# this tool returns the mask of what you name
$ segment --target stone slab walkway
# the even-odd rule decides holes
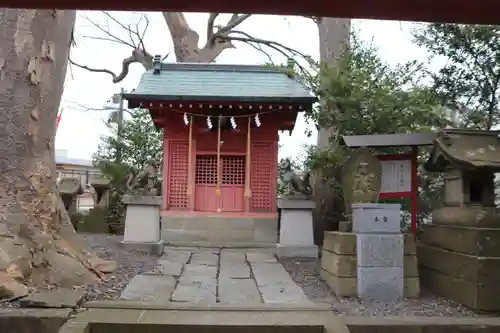
[[[293,280],[271,251],[264,249],[229,249],[207,248],[166,247],[165,251],[154,270],[134,277],[122,293],[121,299],[146,301],[156,304],[171,302],[183,302],[203,304],[257,304],[310,303],[301,289]]]

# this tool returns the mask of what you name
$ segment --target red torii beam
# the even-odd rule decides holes
[[[4,7],[23,8],[99,10],[136,11],[174,11],[197,12],[245,13],[314,16],[393,20],[487,24],[500,24],[500,0],[484,0],[480,1],[466,0],[336,0],[327,1],[321,0],[306,1],[294,0],[260,0],[246,1],[224,0],[120,0],[68,0],[0,0],[0,5]]]

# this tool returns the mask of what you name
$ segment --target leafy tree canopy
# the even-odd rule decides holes
[[[415,42],[419,45],[425,47],[433,56],[444,58],[446,64],[436,73],[431,73],[434,88],[443,104],[449,105],[454,114],[455,126],[461,126],[470,128],[489,129],[499,124],[500,118],[499,108],[500,88],[500,26],[442,24],[429,24],[413,32]]]
[[[421,63],[414,61],[394,66],[390,65],[380,58],[378,51],[371,43],[359,40],[354,33],[351,38],[351,45],[335,65],[322,64],[318,74],[310,84],[322,101],[310,116],[320,127],[334,127],[335,133],[330,139],[330,146],[322,151],[312,147],[307,163],[311,169],[320,171],[322,183],[328,183],[336,195],[334,209],[336,216],[330,218],[334,221],[341,219],[344,207],[341,201],[340,170],[350,151],[339,146],[340,135],[358,135],[418,132],[440,128],[448,124],[446,109],[441,106],[441,101],[426,80],[424,67]],[[433,201],[429,198],[435,195],[434,191],[427,193],[425,188],[421,196],[427,204]],[[397,153],[396,149],[380,149],[380,152]]]
[[[96,165],[105,161],[107,162],[116,161],[119,150],[121,154],[121,163],[137,170],[145,166],[148,160],[155,158],[161,160],[163,153],[163,133],[155,128],[147,109],[135,109],[130,112],[132,118],[124,120],[121,130],[121,139],[118,138],[118,130],[117,125],[110,121],[107,125],[111,134],[107,136],[102,137],[102,141],[98,148],[97,152],[93,155],[93,160]]]

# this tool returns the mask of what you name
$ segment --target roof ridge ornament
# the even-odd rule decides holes
[[[157,75],[161,73],[161,65],[162,67],[161,60],[161,55],[155,55],[153,61],[153,74]]]

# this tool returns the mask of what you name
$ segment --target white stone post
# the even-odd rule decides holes
[[[144,250],[152,253],[163,254],[163,242],[161,238],[160,208],[162,201],[162,196],[125,195],[122,200],[126,207],[126,212],[124,238],[121,244],[131,248]]]
[[[311,200],[295,199],[282,198],[278,200],[278,206],[281,210],[280,232],[279,243],[277,246],[277,256],[285,258],[289,257],[306,258],[312,258],[316,259],[318,256],[318,247],[314,244],[313,229],[312,211],[315,207],[315,203]]]
[[[356,233],[357,248],[357,295],[362,299],[378,301],[400,301],[404,295],[404,240],[401,231],[400,216],[401,204],[358,203],[352,205],[353,232]]]

